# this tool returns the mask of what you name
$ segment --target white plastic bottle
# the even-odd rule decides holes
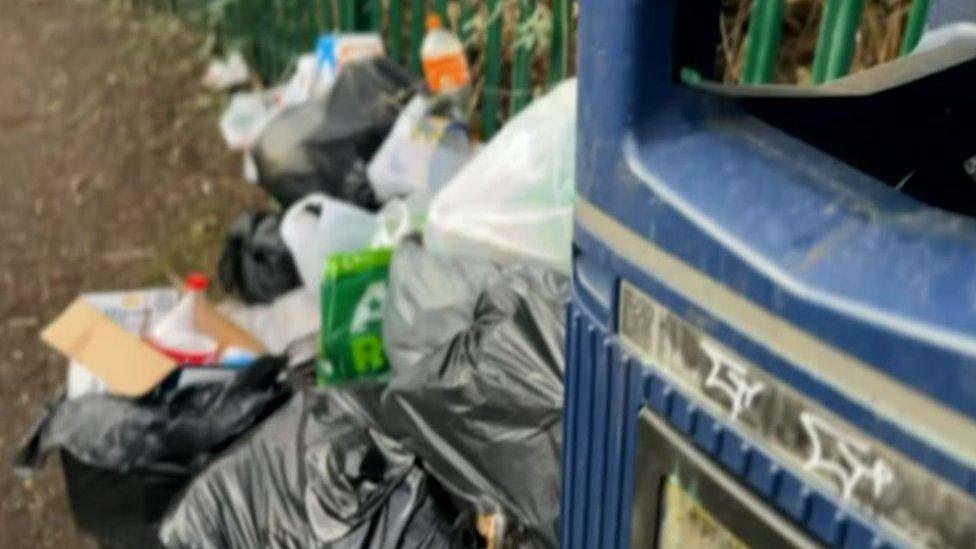
[[[219,346],[217,341],[197,330],[195,318],[197,300],[202,299],[209,282],[207,276],[199,273],[191,273],[186,277],[184,296],[175,307],[152,326],[146,336],[146,340],[155,348],[181,364],[204,364],[216,362]]]
[[[443,28],[440,16],[435,13],[430,13],[426,18],[427,33],[422,43],[420,52],[425,78],[429,88],[434,94],[452,93],[468,86],[471,80],[470,72],[463,44],[457,36],[448,29]]]

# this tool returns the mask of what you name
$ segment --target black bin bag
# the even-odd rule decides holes
[[[264,358],[226,383],[212,383],[186,386],[161,395],[155,394],[135,400],[103,395],[89,395],[70,400],[62,399],[48,406],[14,463],[17,472],[26,475],[40,468],[51,451],[60,450],[72,512],[79,527],[95,537],[103,547],[143,549],[158,547],[158,526],[167,508],[194,476],[218,453],[284,403],[290,393],[289,387],[278,379],[287,362],[282,358]]]
[[[281,214],[270,212],[245,212],[234,221],[228,230],[218,266],[218,279],[223,289],[248,304],[266,304],[302,284],[290,251],[284,242],[279,231]]]
[[[403,105],[418,88],[419,82],[405,69],[385,57],[353,62],[343,67],[330,91],[322,97],[284,110],[265,127],[255,145],[253,153],[259,176],[259,184],[285,208],[309,194],[319,191],[370,210],[378,210],[379,204],[366,176],[366,166],[391,129]]]
[[[164,545],[173,548],[300,548],[357,549],[466,548],[466,530],[454,527],[449,498],[435,498],[436,487],[416,462],[416,458],[395,441],[364,425],[348,405],[366,397],[378,401],[378,391],[367,391],[367,396],[342,394],[336,389],[307,389],[300,392],[272,418],[211,465],[190,486],[165,519],[160,532]]]
[[[469,259],[448,259],[429,254],[417,241],[405,241],[392,260],[383,338],[391,361],[391,380],[383,395],[379,421],[390,434],[422,460],[423,467],[455,497],[481,513],[500,512],[509,522],[507,539],[518,547],[556,547],[559,510],[565,318],[564,312],[570,284],[565,276],[539,269],[497,266]]]

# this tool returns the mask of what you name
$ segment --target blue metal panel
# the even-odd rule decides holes
[[[648,243],[778,319],[965,416],[976,416],[976,223],[927,208],[842,163],[750,117],[728,101],[676,86],[672,64],[674,0],[582,0],[580,10],[580,97],[577,178],[577,194]],[[563,546],[568,548],[625,547],[629,544],[638,411],[647,405],[736,479],[821,542],[834,547],[886,547],[901,544],[890,532],[799,473],[758,440],[752,440],[660,374],[660,365],[629,358],[617,337],[617,284],[625,279],[671,311],[787,386],[954,486],[976,495],[976,470],[971,462],[934,443],[900,417],[886,416],[845,390],[844,380],[820,378],[803,365],[791,362],[732,318],[713,315],[710,303],[697,302],[624,252],[577,223],[574,240],[574,294],[568,317]]]
[[[967,489],[966,485],[955,472],[962,464],[942,454],[924,441],[911,437],[891,418],[880,417],[873,411],[855,403],[832,388],[770,352],[759,344],[743,337],[735,328],[713,321],[709,326],[711,334],[734,347],[743,356],[761,365],[777,377],[833,410],[858,427],[927,466],[948,480],[959,483],[960,487]],[[654,296],[667,307],[688,318],[705,318],[709,315],[698,306],[679,296],[643,271],[614,254],[605,254],[608,247],[577,225],[574,237],[580,249],[600,248],[607,260],[605,268],[623,278],[636,283]],[[952,464],[950,469],[943,468],[939,465]]]
[[[604,528],[602,511],[605,500],[605,467],[608,444],[607,435],[610,408],[609,373],[610,366],[607,362],[608,348],[601,333],[594,345],[596,349],[592,384],[593,394],[591,429],[589,439],[589,461],[590,467],[587,477],[589,485],[587,511],[586,547],[597,547]]]
[[[561,539],[566,540],[570,539],[572,521],[569,517],[568,510],[572,508],[571,504],[573,500],[576,456],[575,443],[578,439],[575,434],[579,428],[577,417],[578,406],[565,406],[564,410],[563,423],[563,445],[561,510],[563,510],[560,520]],[[567,321],[566,336],[567,340],[566,359],[566,364],[580,364],[584,362],[579,359],[579,342],[581,338],[578,332],[580,324],[580,314],[568,305],[566,316]],[[578,378],[581,367],[567,368],[565,373],[564,402],[578,403]]]
[[[620,478],[624,453],[624,419],[627,415],[629,371],[629,364],[625,364],[618,347],[612,345],[608,350],[610,357],[610,364],[607,370],[609,378],[608,423],[606,464],[605,469],[607,478]],[[620,499],[609,486],[605,486],[606,492],[602,501],[596,506],[602,509],[602,532],[598,546],[611,547],[617,543],[617,535],[619,531],[619,519],[622,511]]]
[[[590,401],[604,400],[610,416],[617,416],[608,423],[624,427],[609,439],[609,446],[601,445],[608,431],[600,424],[610,419],[600,414],[591,416],[589,421],[575,423],[566,447],[584,451],[572,457],[576,470],[586,473],[564,478],[564,489],[572,492],[563,515],[574,517],[573,524],[564,525],[563,548],[622,548],[628,546],[634,469],[636,418],[642,405],[659,409],[651,403],[665,393],[670,395],[670,414],[664,415],[672,426],[691,435],[700,421],[722,432],[721,444],[713,446],[708,453],[734,476],[738,476],[805,527],[813,535],[828,545],[844,547],[867,540],[866,548],[874,543],[898,546],[896,542],[873,528],[869,519],[843,507],[832,497],[801,481],[778,465],[775,459],[760,449],[747,444],[721,421],[693,405],[688,397],[657,375],[648,365],[622,359],[601,360],[599,352],[577,354],[579,360],[571,365],[576,370],[606,370],[610,379],[618,378],[609,384],[592,383]],[[594,319],[572,307],[570,314],[570,348],[580,343],[580,348],[599,349]],[[612,449],[611,453],[590,452],[579,441],[587,441]],[[611,357],[622,356],[617,340],[611,339],[606,351]],[[619,448],[619,459],[607,459]],[[620,510],[616,513],[602,507],[609,505]],[[590,510],[594,506],[603,509],[603,514]],[[598,487],[593,487],[592,478],[599,478]],[[568,402],[574,413],[581,409]],[[621,385],[630,390],[621,392]]]
[[[600,335],[590,322],[585,322],[575,331],[579,337],[578,363],[580,366],[577,373],[577,399],[574,404],[576,416],[576,429],[566,441],[565,445],[572,445],[574,454],[573,467],[573,485],[572,500],[563,515],[571,517],[571,539],[578,540],[581,544],[585,537],[586,527],[588,523],[586,515],[588,500],[587,490],[588,486],[591,438],[590,433],[593,421],[593,373],[595,362],[595,350],[594,339]]]
[[[810,494],[810,513],[808,523],[811,531],[825,543],[831,546],[837,545],[843,537],[846,525],[845,516],[836,507],[833,503],[818,494]]]

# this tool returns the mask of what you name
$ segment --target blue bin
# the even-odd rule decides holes
[[[579,124],[573,294],[568,313],[562,547],[588,549],[603,547],[909,547],[918,545],[976,548],[976,223],[925,205],[845,162],[747,114],[742,102],[705,88],[681,84],[675,56],[683,41],[675,32],[677,0],[582,0],[579,21]]]

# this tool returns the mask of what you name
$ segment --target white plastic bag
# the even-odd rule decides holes
[[[420,227],[411,211],[407,202],[399,199],[393,199],[385,204],[377,214],[377,224],[370,244],[370,248],[393,248],[407,235],[414,229]]]
[[[229,104],[220,118],[219,125],[221,133],[226,143],[231,150],[249,150],[275,112],[270,97],[265,92],[241,92],[233,95]]]
[[[246,62],[240,52],[234,51],[229,54],[226,58],[212,60],[201,80],[204,86],[212,90],[223,90],[247,83],[249,78],[249,71]]]
[[[409,196],[413,193],[439,185],[446,181],[445,174],[449,177],[469,159],[471,147],[466,128],[444,116],[428,114],[430,103],[423,95],[416,95],[401,112],[389,134],[369,164],[367,173],[377,198],[382,201]]]
[[[327,257],[333,253],[358,251],[370,245],[377,231],[377,216],[352,204],[332,198],[324,194],[314,193],[291,206],[284,216],[281,226],[281,235],[292,254],[299,274],[306,288],[317,292],[321,283]]]
[[[315,97],[320,97],[328,92],[334,79],[325,77],[320,71],[315,53],[306,53],[297,58],[294,72],[289,80],[284,84],[275,89],[274,93],[276,106],[281,108],[293,105],[300,105]]]
[[[541,265],[566,273],[570,271],[575,160],[576,80],[568,80],[535,102],[505,126],[432,200],[425,230],[425,243],[431,251],[448,255],[481,257],[504,263],[525,263]]]

